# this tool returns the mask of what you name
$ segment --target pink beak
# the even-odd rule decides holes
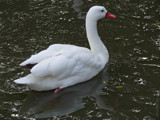
[[[106,18],[110,18],[115,19],[116,17],[116,16],[108,12],[107,12],[105,16]]]

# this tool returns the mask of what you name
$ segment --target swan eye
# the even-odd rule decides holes
[[[104,12],[104,10],[101,10],[101,12]]]

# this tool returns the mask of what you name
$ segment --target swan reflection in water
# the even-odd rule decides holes
[[[32,91],[25,100],[20,111],[20,114],[25,114],[28,116],[38,118],[46,118],[61,115],[63,115],[74,112],[82,108],[83,108],[85,103],[82,100],[83,98],[87,96],[91,96],[95,98],[97,103],[98,107],[112,111],[111,108],[104,106],[107,104],[105,104],[100,96],[100,94],[105,85],[103,81],[107,82],[107,78],[108,80],[106,73],[107,67],[106,65],[105,69],[100,72],[97,76],[90,80],[86,82],[82,83],[66,88],[62,90],[56,95],[54,95],[54,91],[38,92]]]

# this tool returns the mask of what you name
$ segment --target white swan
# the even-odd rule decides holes
[[[89,43],[91,50],[87,48],[75,46],[73,45],[59,44],[55,44],[51,45],[48,49],[42,51],[35,55],[33,55],[28,59],[20,64],[21,67],[31,67],[30,74],[22,78],[15,80],[14,82],[18,84],[25,84],[29,86],[32,90],[41,91],[56,89],[55,92],[56,93],[61,89],[71,86],[78,83],[86,81],[90,79],[99,73],[104,67],[108,61],[109,57],[108,51],[102,42],[99,36],[98,37],[97,26],[97,21],[100,19],[107,17],[112,18],[116,18],[116,16],[112,14],[111,14],[102,6],[93,6],[88,12],[86,18],[86,30]]]

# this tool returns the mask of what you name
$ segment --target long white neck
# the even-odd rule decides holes
[[[86,17],[86,27],[87,37],[89,42],[90,48],[93,53],[98,54],[102,56],[103,56],[104,61],[106,61],[107,63],[109,56],[108,51],[104,44],[102,42],[98,34],[97,29],[97,22],[95,19],[95,21],[88,18],[90,17]]]

